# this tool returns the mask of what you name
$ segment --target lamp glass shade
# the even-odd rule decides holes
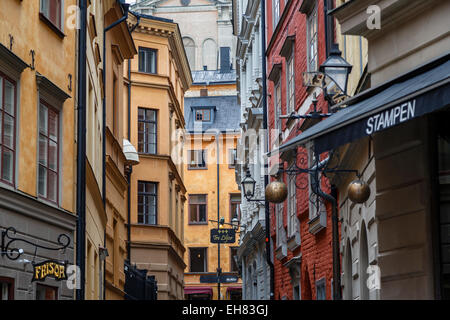
[[[243,188],[244,195],[246,198],[250,198],[254,196],[256,182],[247,172],[247,175],[245,179],[241,182],[241,184]]]
[[[347,89],[347,84],[349,75],[352,69],[352,65],[349,64],[346,60],[341,57],[341,52],[338,50],[333,50],[330,55],[327,59],[320,67],[320,71],[323,72],[331,78],[340,88],[345,94]]]

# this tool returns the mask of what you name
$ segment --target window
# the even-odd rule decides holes
[[[239,194],[234,194],[230,195],[230,220],[231,222],[233,218],[237,218],[239,222],[240,220],[240,213],[241,195]]]
[[[293,300],[301,300],[301,288],[300,283],[297,283],[297,284],[293,286]]]
[[[58,300],[57,293],[57,289],[56,287],[52,287],[40,284],[36,284],[36,300]]]
[[[231,265],[230,268],[230,272],[238,272],[239,270],[238,266],[236,262],[235,256],[237,256],[237,253],[239,248],[237,247],[231,247],[230,250],[230,261]]]
[[[152,109],[138,108],[138,152],[142,153],[151,154],[157,154],[157,111]]]
[[[192,224],[207,224],[207,195],[190,195],[189,198],[189,223]]]
[[[281,119],[280,120],[281,112],[281,82],[282,81],[278,80],[275,86],[275,103],[274,107],[275,115],[275,128],[278,130],[282,130]]]
[[[279,247],[283,244],[284,240],[283,238],[284,234],[283,217],[284,203],[279,203],[275,205],[276,223],[276,235],[277,247]]]
[[[157,51],[154,49],[139,47],[139,72],[141,72],[155,74],[157,73],[156,60],[157,62]]]
[[[287,66],[287,114],[289,114],[294,111],[295,111],[295,81],[294,60],[294,53],[292,50],[292,52],[289,58],[288,57],[286,68]]]
[[[288,225],[288,234],[290,237],[294,235],[298,230],[297,222],[296,209],[296,180],[295,182],[296,176],[294,175],[292,176],[288,176],[288,218],[289,216]]]
[[[138,224],[144,224],[157,225],[157,183],[152,182],[148,182],[138,181]]]
[[[14,279],[10,278],[8,278],[0,277],[0,301],[5,300],[14,300]]]
[[[229,168],[235,168],[237,160],[237,149],[229,149],[229,153],[228,151],[229,156],[228,165],[229,163]]]
[[[63,19],[62,17],[63,13],[62,0],[41,0],[40,7],[40,13],[58,29],[61,30],[63,29]]]
[[[190,68],[192,71],[195,70],[195,43],[193,39],[188,37],[183,37],[183,42],[186,54]]]
[[[56,203],[58,202],[59,159],[59,113],[43,101],[41,101],[39,109],[39,139],[38,152],[39,156],[38,167],[38,196],[49,201]]]
[[[326,285],[325,278],[322,278],[316,282],[316,300],[326,300]]]
[[[15,166],[15,147],[16,115],[16,84],[11,80],[5,77],[0,72],[0,171],[0,181],[13,185],[14,184]]]
[[[273,0],[272,5],[273,3],[273,29],[274,31],[279,21],[280,17],[280,0]]]
[[[189,150],[188,153],[189,158],[188,161],[188,169],[206,169],[206,150]]]
[[[307,19],[307,47],[308,49],[307,54],[308,62],[307,67],[308,65],[308,71],[312,72],[317,70],[318,48],[318,33],[317,20],[318,22],[317,13],[317,7],[316,5],[309,15]]]
[[[207,248],[191,248],[189,249],[190,259],[190,272],[207,272]]]
[[[206,122],[210,122],[211,120],[211,110],[209,109],[199,109],[195,111],[195,121]]]

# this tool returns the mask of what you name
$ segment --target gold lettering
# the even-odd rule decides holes
[[[38,279],[39,279],[39,274],[41,267],[39,266],[35,266],[35,278]]]
[[[61,279],[62,279],[66,278],[65,273],[65,267],[64,265],[60,265],[59,276]]]

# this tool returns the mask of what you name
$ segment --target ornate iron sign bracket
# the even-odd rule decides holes
[[[15,228],[10,227],[5,230],[1,232],[1,256],[3,257],[5,256],[11,260],[17,260],[24,252],[24,250],[19,248],[11,248],[12,244],[16,242],[23,242],[29,244],[35,248],[35,255],[38,248],[55,251],[60,250],[65,250],[69,246],[70,242],[70,238],[65,234],[59,234],[57,241],[60,246],[58,247],[49,247],[36,244],[29,241],[28,240],[15,237],[17,232]]]

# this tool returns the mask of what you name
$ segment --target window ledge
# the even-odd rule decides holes
[[[207,170],[208,168],[207,167],[203,168],[194,168],[188,167],[188,170]]]
[[[286,244],[282,244],[281,246],[277,247],[276,251],[275,249],[276,257],[279,260],[281,260],[287,257],[287,249]]]
[[[313,218],[308,222],[309,226],[309,232],[315,235],[316,234],[326,227],[326,212],[321,212],[320,214]]]
[[[202,226],[203,224],[203,226],[208,225],[208,222],[189,222],[188,225],[193,225],[193,226],[197,225],[198,227],[198,225]]]
[[[63,40],[66,35],[43,14],[41,13],[39,13],[40,20],[42,21],[51,29]]]
[[[299,248],[301,243],[300,238],[300,234],[301,233],[297,232],[295,234],[288,238],[287,245],[287,246],[290,251],[294,251],[295,249]]]

